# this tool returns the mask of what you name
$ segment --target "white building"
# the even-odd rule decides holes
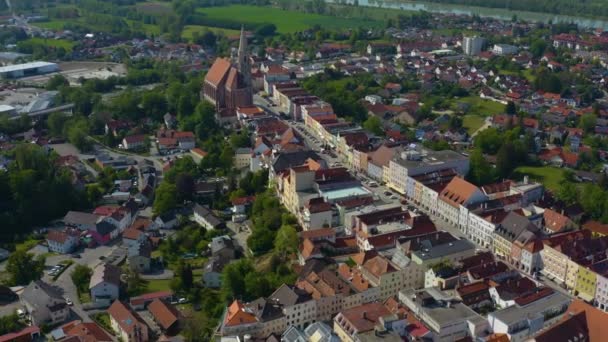
[[[79,235],[75,232],[65,231],[51,230],[47,235],[46,241],[47,241],[49,251],[62,254],[67,254],[72,253],[79,243]]]
[[[94,301],[100,301],[107,300],[108,302],[117,299],[119,296],[121,269],[118,267],[111,264],[101,263],[94,270],[90,280],[89,288],[91,295],[91,299]]]
[[[468,211],[465,207],[488,200],[486,196],[479,188],[459,177],[455,177],[440,193],[437,208],[437,213],[441,218],[458,227],[462,230],[466,228],[468,217]],[[462,207],[466,210],[461,210]]]
[[[495,333],[507,334],[511,342],[519,342],[527,339],[534,335],[542,329],[550,326],[559,320],[566,311],[570,303],[570,298],[560,293],[548,288],[544,288],[525,296],[521,296],[515,300],[515,304],[507,308],[490,313],[487,318],[491,329]]]
[[[478,55],[481,51],[483,47],[484,42],[484,38],[483,38],[475,36],[473,37],[464,37],[462,47],[463,45],[463,50],[466,55]]]
[[[495,55],[499,55],[499,56],[516,54],[518,52],[518,48],[516,46],[505,44],[495,44],[492,50],[492,51]]]

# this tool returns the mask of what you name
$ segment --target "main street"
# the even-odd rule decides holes
[[[293,120],[285,120],[281,118],[279,107],[272,106],[269,101],[258,95],[254,95],[254,104],[262,108],[278,118],[297,131],[304,140],[306,146],[315,151],[319,152],[323,149],[320,137],[315,136],[315,133],[304,124]],[[359,173],[351,169],[350,170],[362,183],[367,189],[374,193],[375,197],[386,204],[392,204],[399,205],[404,198],[393,190],[384,185],[371,186],[374,182],[363,173]],[[467,236],[457,227],[438,217],[433,215],[428,215],[438,229],[445,231],[459,238],[468,240]],[[336,153],[334,157],[327,153],[319,153],[320,156],[325,159],[330,167],[341,166],[346,167],[350,169],[349,163],[341,163],[340,156]],[[544,277],[538,281],[558,292],[562,293],[572,298],[574,297],[566,290],[558,284]],[[483,126],[474,133],[476,134],[489,127],[490,121],[486,120]],[[423,212],[421,208],[408,201],[407,204],[412,206],[418,211]],[[489,249],[478,246],[477,251],[490,251]],[[517,268],[510,264],[512,268],[517,269]]]

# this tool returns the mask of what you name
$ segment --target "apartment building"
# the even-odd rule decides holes
[[[454,177],[442,191],[439,195],[439,200],[437,206],[437,215],[453,225],[464,231],[466,230],[468,221],[468,212],[467,207],[487,200],[487,196],[476,186],[459,177]]]

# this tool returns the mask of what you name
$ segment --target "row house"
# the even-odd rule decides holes
[[[529,232],[535,233],[538,232],[538,228],[534,225],[525,217],[515,212],[511,211],[506,216],[494,232],[494,242],[492,248],[493,253],[498,257],[510,263],[516,262],[520,259],[521,249],[514,248],[514,242],[525,232]],[[529,236],[528,233],[525,233],[525,236]]]
[[[487,200],[486,196],[479,188],[459,177],[454,177],[446,187],[440,193],[438,202],[437,215],[453,225],[464,231],[466,229],[466,225],[468,218],[468,211],[467,207]]]

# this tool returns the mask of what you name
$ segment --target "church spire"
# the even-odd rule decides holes
[[[244,24],[241,28],[241,31],[239,44],[237,60],[237,67],[243,77],[244,82],[246,87],[251,87],[251,68],[248,51],[246,34],[244,28]]]

